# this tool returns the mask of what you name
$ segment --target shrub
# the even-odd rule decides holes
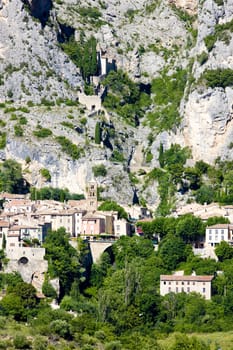
[[[25,160],[26,164],[28,164],[32,161],[31,160],[30,156],[26,156]]]
[[[107,171],[106,167],[102,164],[92,167],[92,170],[95,177],[101,176],[105,176],[107,175]]]
[[[68,154],[74,160],[76,160],[80,158],[82,154],[83,150],[76,145],[74,144],[69,140],[66,137],[62,136],[58,136],[57,138],[56,136],[56,141],[61,145],[62,149],[62,151]]]
[[[7,139],[7,135],[6,132],[1,132],[0,130],[0,149],[1,149],[5,148]]]
[[[197,58],[197,59],[200,64],[201,65],[202,65],[207,62],[208,58],[208,54],[207,53],[203,51]]]
[[[205,37],[204,40],[206,47],[209,52],[212,50],[217,39],[215,35],[209,35]]]
[[[36,350],[47,350],[47,346],[48,344],[47,340],[40,336],[36,336],[33,342],[33,349]]]
[[[38,137],[39,138],[44,138],[48,137],[52,135],[52,131],[50,129],[46,128],[38,127],[38,130],[36,130],[33,132],[34,136]]]
[[[51,180],[51,175],[48,169],[44,168],[42,168],[41,170],[40,168],[40,173],[46,180],[46,181],[50,182]]]
[[[27,102],[27,106],[29,107],[33,107],[34,105],[33,100],[32,102],[31,100]]]
[[[26,107],[20,107],[18,110],[24,113],[28,113],[31,111]]]
[[[57,297],[56,291],[55,290],[51,284],[48,280],[47,277],[46,277],[44,282],[42,286],[42,293],[47,297],[53,298],[53,299]]]
[[[26,125],[27,124],[27,120],[26,117],[22,116],[20,116],[19,123],[22,125]]]
[[[46,98],[42,98],[41,100],[41,104],[49,107],[54,106],[55,106],[55,102],[53,101],[47,100]]]
[[[10,120],[14,121],[17,120],[17,116],[14,112],[13,114],[11,114]]]
[[[120,70],[116,72],[112,71],[110,72],[104,81],[103,84],[108,87],[108,91],[107,95],[104,99],[103,105],[108,109],[115,112],[120,116],[128,123],[134,126],[138,125],[137,119],[144,116],[145,110],[149,107],[151,102],[149,94],[140,91],[140,86],[132,81],[124,71]]]
[[[50,324],[51,331],[57,334],[63,338],[68,339],[71,337],[70,325],[69,324],[67,321],[59,319],[52,321]]]
[[[123,154],[120,152],[116,150],[114,150],[111,157],[111,160],[117,162],[123,162],[125,160]]]
[[[24,335],[16,335],[13,341],[13,343],[15,347],[15,348],[20,349],[30,349],[31,345],[31,342],[28,340],[27,339]]]
[[[2,127],[2,128],[6,126],[6,122],[0,119],[0,127]]]
[[[154,102],[157,107],[154,112],[148,113],[147,117],[151,127],[156,127],[160,131],[167,130],[171,130],[174,126],[179,124],[180,122],[179,106],[184,93],[185,88],[188,75],[186,70],[177,69],[177,71],[171,75],[169,75],[165,72],[162,72],[161,77],[155,78],[152,82],[152,91],[155,95]]]
[[[208,87],[213,87],[211,88],[220,87],[225,88],[228,86],[233,86],[233,70],[229,68],[225,69],[217,68],[219,69],[213,70],[207,70],[202,74],[201,79],[205,81]]]
[[[22,128],[21,125],[17,124],[14,126],[14,128],[15,136],[20,137],[22,137],[24,133]]]
[[[71,129],[74,129],[74,125],[73,124],[69,122],[63,121],[62,123],[61,121],[61,125],[67,127]]]
[[[96,44],[97,44],[96,40],[93,36],[85,42],[84,39],[84,35],[82,35],[82,40],[81,38],[79,43],[75,41],[74,37],[71,37],[69,41],[61,45],[66,54],[69,56],[76,66],[80,68],[81,74],[85,81],[90,82],[90,76],[97,74],[97,61]],[[89,11],[87,15],[90,15]],[[88,8],[88,12],[89,10],[91,8]]]

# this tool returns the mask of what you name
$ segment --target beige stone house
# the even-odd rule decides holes
[[[24,200],[18,199],[16,200],[12,200],[9,202],[5,202],[3,206],[4,208],[4,212],[7,213],[12,213],[16,214],[21,213],[30,213],[35,211],[35,204],[33,201],[29,200]]]
[[[183,292],[188,293],[195,292],[201,294],[205,299],[210,300],[211,298],[211,283],[214,277],[215,276],[200,276],[192,275],[187,276],[183,275],[174,274],[172,275],[160,275],[160,295],[164,296],[165,295],[172,292],[175,293],[179,293]]]

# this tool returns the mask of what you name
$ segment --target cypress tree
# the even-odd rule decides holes
[[[95,128],[95,142],[96,144],[100,144],[101,142],[101,131],[100,124],[101,123],[97,122]]]

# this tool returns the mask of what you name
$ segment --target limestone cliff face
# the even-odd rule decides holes
[[[233,87],[219,88],[211,88],[200,82],[201,75],[208,69],[227,68],[233,69],[233,36],[231,30],[226,30],[224,36],[217,37],[212,48],[208,50],[205,37],[215,33],[216,25],[228,24],[233,18],[233,4],[231,0],[226,0],[219,6],[215,0],[163,0],[158,2],[150,0],[138,0],[131,2],[123,0],[94,1],[74,0],[55,1],[47,0],[0,0],[0,103],[4,104],[8,111],[0,107],[0,119],[7,123],[3,129],[7,134],[6,148],[0,152],[1,159],[13,158],[21,162],[25,170],[25,177],[35,186],[51,185],[69,188],[72,192],[85,192],[86,182],[93,177],[93,167],[103,163],[107,170],[107,176],[97,178],[105,197],[111,197],[122,203],[131,204],[135,193],[143,195],[152,207],[157,203],[156,184],[144,191],[143,184],[143,175],[158,165],[158,149],[161,141],[165,149],[170,147],[171,143],[178,143],[190,147],[194,161],[202,159],[210,164],[219,156],[223,158],[232,158],[229,145],[233,138]],[[75,101],[79,91],[84,85],[79,70],[62,50],[58,41],[72,35],[78,40],[83,29],[86,37],[95,36],[98,43],[98,48],[110,61],[114,60],[118,69],[122,68],[137,82],[148,84],[163,71],[170,75],[179,69],[186,69],[192,79],[187,82],[184,96],[180,105],[181,122],[179,127],[159,133],[149,127],[144,118],[138,127],[131,127],[115,115],[108,115],[101,119],[98,115],[92,114],[83,105],[69,106],[63,103],[59,105],[59,100],[69,99]],[[56,140],[56,136],[65,136],[82,150],[81,158],[74,160],[63,152]],[[96,121],[103,122],[103,131],[110,130],[115,136],[110,138],[108,145],[96,145],[94,141]],[[42,127],[52,130],[52,135],[45,139],[35,138],[34,131]],[[16,135],[15,126],[23,115],[28,120],[23,126],[23,136]],[[51,183],[46,183],[39,173],[41,168],[49,169],[52,177]],[[111,157],[114,149],[123,155],[124,162],[114,162]],[[129,170],[138,176],[138,183],[130,181]],[[53,101],[54,106],[40,106],[43,100]],[[152,160],[147,163],[145,158],[149,148]],[[32,161],[27,164],[24,160],[28,157]],[[27,107],[29,111],[23,112],[21,107]],[[150,134],[154,135],[153,140],[149,142]],[[156,101],[151,108],[156,108]],[[202,63],[200,57],[205,57]],[[74,125],[69,129],[69,123]]]
[[[207,162],[212,162],[219,156],[223,158],[232,157],[231,153],[228,146],[232,139],[233,129],[232,129],[233,107],[233,89],[230,87],[224,88],[206,88],[198,86],[189,94],[183,113],[183,131],[184,141],[186,145],[190,146],[194,159],[198,160],[202,159]],[[227,1],[221,6],[217,6],[216,2],[208,0],[199,5],[198,13],[198,33],[196,45],[191,53],[195,60],[193,67],[193,71],[194,77],[198,80],[202,73],[209,69],[233,69],[233,41],[232,34],[228,33],[228,40],[217,40],[209,53],[206,47],[204,40],[207,36],[214,33],[216,24],[222,25],[231,21],[233,14],[233,7],[231,1]],[[204,52],[208,55],[207,61],[203,64],[198,63],[197,57]]]

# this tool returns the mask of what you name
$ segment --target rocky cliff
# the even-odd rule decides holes
[[[156,1],[150,0],[124,1],[92,1],[58,0],[54,1],[48,0],[35,1],[31,0],[0,0],[0,101],[1,137],[6,137],[6,145],[2,146],[1,159],[13,158],[22,163],[26,178],[35,186],[49,185],[69,188],[73,192],[85,192],[86,182],[93,177],[93,166],[104,165],[107,175],[95,177],[102,188],[102,196],[114,198],[121,203],[129,204],[142,195],[153,208],[159,202],[155,187],[144,187],[144,174],[158,165],[158,149],[161,142],[166,150],[174,143],[189,147],[192,153],[193,161],[201,159],[211,164],[219,156],[225,159],[232,158],[229,146],[233,135],[232,109],[233,101],[233,86],[209,86],[203,77],[206,71],[233,69],[233,38],[232,34],[233,6],[231,1],[212,0],[194,1],[190,0]],[[103,110],[101,115],[78,103],[78,91],[83,90],[84,81],[80,70],[63,50],[61,44],[73,37],[78,41],[82,40],[83,32],[86,38],[96,37],[98,51],[119,69],[126,71],[132,80],[148,88],[153,80],[162,76],[168,79],[181,70],[187,71],[183,96],[179,102],[179,122],[168,128],[156,128],[148,122],[147,114],[159,108],[155,91],[151,93],[152,103],[137,125],[130,125],[115,113]],[[73,145],[77,146],[79,157],[71,157],[58,142],[60,137],[70,140]],[[108,134],[107,141],[99,144],[95,142],[96,123],[101,123],[102,135]],[[43,168],[48,169],[51,175],[51,183],[46,183],[39,170]],[[47,137],[38,136],[38,131],[51,130]],[[121,159],[116,159],[116,153],[122,155]],[[132,175],[137,177],[136,181],[132,181]],[[149,151],[150,159],[145,158]]]

